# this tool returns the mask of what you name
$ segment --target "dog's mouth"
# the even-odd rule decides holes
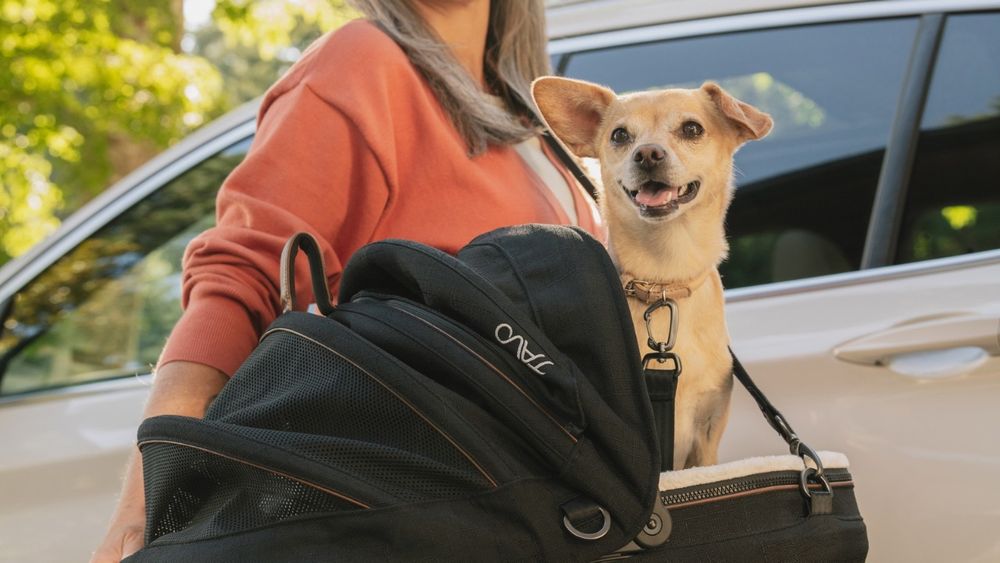
[[[693,200],[696,196],[700,187],[700,181],[696,180],[680,186],[671,186],[665,183],[651,180],[643,183],[636,189],[623,188],[632,201],[639,209],[641,215],[655,217],[668,215],[678,209],[680,204],[687,203]]]

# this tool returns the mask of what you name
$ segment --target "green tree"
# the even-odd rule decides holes
[[[212,24],[193,31],[194,46],[192,52],[212,62],[222,75],[225,85],[225,103],[227,107],[234,107],[260,95],[286,71],[300,57],[303,50],[325,32],[335,28],[357,16],[356,12],[345,5],[343,1],[323,0],[303,0],[293,3],[283,0],[258,0],[254,2],[223,0],[216,4]]]
[[[190,54],[181,51],[184,35],[183,0],[4,0],[0,10],[0,108],[0,264],[21,253],[53,231],[64,217],[112,183],[197,127],[236,105],[259,95],[288,68],[310,41],[354,16],[341,0],[221,0],[215,5],[212,24],[194,34],[195,45]]]
[[[221,111],[222,80],[217,70],[205,60],[177,52],[183,25],[180,0],[150,0],[141,4],[124,0],[6,0],[0,9],[0,57],[9,64],[0,65],[0,159],[2,165],[0,199],[0,263],[24,251],[58,226],[61,209],[73,210],[116,179]]]

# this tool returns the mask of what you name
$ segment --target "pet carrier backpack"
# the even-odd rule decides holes
[[[804,542],[824,546],[813,561],[863,560],[867,545],[846,469],[823,472],[817,453],[807,468],[798,457],[778,472],[770,465],[752,475],[723,475],[727,482],[743,484],[735,497],[711,477],[682,480],[663,492],[654,419],[628,309],[617,273],[604,248],[580,229],[523,225],[481,235],[454,257],[418,243],[394,240],[373,243],[358,251],[343,271],[338,306],[331,306],[316,240],[301,233],[288,242],[282,261],[282,298],[286,310],[267,330],[255,349],[200,420],[175,416],[150,417],[139,429],[147,505],[146,546],[126,561],[590,561],[607,557],[697,560],[721,540],[750,562],[802,551]],[[300,247],[308,256],[319,315],[295,311],[295,254]],[[727,498],[756,500],[751,525],[723,511],[716,527],[710,512]],[[781,516],[770,518],[768,498],[776,499]],[[756,474],[770,477],[762,489]],[[678,498],[686,504],[672,516]]]

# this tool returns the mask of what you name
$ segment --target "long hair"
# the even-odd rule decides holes
[[[519,142],[537,133],[538,122],[532,110],[530,86],[533,79],[549,73],[549,61],[547,56],[543,0],[492,0],[484,63],[484,78],[489,89],[503,100],[505,108],[494,104],[410,4],[410,0],[349,0],[370,20],[376,23],[397,42],[415,67],[424,77],[448,116],[468,146],[470,155],[482,154],[490,144],[507,145]]]

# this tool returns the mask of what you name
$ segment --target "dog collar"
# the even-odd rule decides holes
[[[711,267],[690,280],[680,282],[666,282],[639,280],[627,272],[620,274],[626,296],[635,298],[645,303],[649,303],[659,300],[671,299],[676,300],[690,297],[705,281],[711,272]]]

